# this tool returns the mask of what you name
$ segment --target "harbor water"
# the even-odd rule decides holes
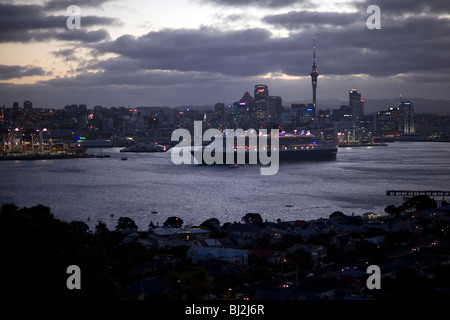
[[[422,190],[450,190],[450,143],[426,142],[394,142],[387,146],[340,148],[335,161],[289,163],[281,164],[277,174],[270,176],[260,175],[259,165],[244,165],[232,170],[225,166],[174,165],[171,160],[170,153],[127,153],[125,162],[119,148],[88,149],[89,153],[102,153],[112,156],[105,158],[23,161],[0,161],[0,204],[13,203],[20,207],[42,204],[50,207],[55,217],[65,221],[79,220],[87,223],[92,230],[99,221],[105,222],[112,230],[121,216],[131,217],[141,230],[145,230],[150,222],[162,224],[169,216],[181,217],[185,224],[197,225],[210,218],[218,218],[221,223],[239,221],[247,212],[260,213],[264,220],[308,220],[325,217],[338,210],[348,214],[362,215],[367,212],[384,213],[384,208],[390,204],[400,205],[403,201],[402,197],[385,196],[388,189]]]

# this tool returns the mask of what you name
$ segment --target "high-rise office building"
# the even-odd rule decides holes
[[[399,108],[399,128],[401,133],[409,134],[411,133],[415,133],[414,118],[414,107],[411,103],[410,101],[400,101]]]
[[[24,110],[32,110],[32,102],[27,100],[28,101],[24,101],[23,107],[24,105]]]
[[[292,103],[291,108],[294,113],[296,118],[296,122],[297,126],[302,127],[309,127],[314,123],[315,117],[316,112],[315,107],[313,104],[293,104]]]
[[[245,92],[241,99],[240,100],[233,103],[232,118],[233,122],[240,122],[248,120],[253,116],[252,112],[253,113],[255,109],[255,103],[254,99],[250,94],[249,92]]]
[[[275,120],[282,116],[283,111],[282,102],[282,97],[278,96],[269,96],[269,111],[268,116],[269,120]]]
[[[313,105],[316,106],[316,97],[317,81],[319,74],[317,70],[316,59],[316,52],[315,37],[312,39],[314,40],[313,51],[313,63],[312,70],[310,74],[312,83],[312,94],[313,92],[312,101]]]
[[[13,106],[12,108],[14,112],[18,112],[20,111],[20,107],[18,102],[13,102]]]
[[[269,93],[268,86],[263,84],[257,84],[256,86],[255,84],[254,95],[254,102],[255,106],[254,115],[256,119],[265,119],[269,114]]]
[[[383,136],[398,136],[400,132],[399,125],[399,120],[400,108],[395,108],[391,107],[386,111],[380,111],[376,113],[375,118],[375,130],[378,135]]]
[[[220,122],[224,122],[225,120],[225,104],[223,103],[216,103],[214,107],[214,112],[216,120]]]
[[[356,121],[360,117],[364,115],[364,99],[361,98],[361,93],[359,92],[355,89],[351,89],[349,92],[349,104],[352,114],[353,120]]]

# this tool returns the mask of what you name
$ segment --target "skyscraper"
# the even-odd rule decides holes
[[[269,93],[268,86],[263,84],[257,84],[256,86],[255,84],[254,94],[255,114],[255,118],[258,119],[264,119],[268,116],[269,112]]]
[[[267,116],[271,119],[269,120],[275,120],[282,116],[283,110],[282,101],[282,97],[278,96],[269,96],[269,112]]]
[[[399,128],[401,133],[409,134],[411,133],[415,133],[414,120],[414,107],[411,103],[410,101],[405,101],[401,100],[399,106]]]
[[[234,122],[242,122],[248,120],[252,117],[252,113],[255,108],[254,105],[254,100],[252,96],[251,96],[249,92],[245,92],[243,96],[240,100],[233,103],[232,118]]]
[[[349,92],[349,104],[352,115],[354,121],[357,121],[358,118],[364,115],[364,99],[361,98],[361,93],[360,93],[355,89],[351,89]]]
[[[28,101],[24,101],[23,107],[24,105],[24,110],[32,110],[32,102],[27,100]]]
[[[316,95],[317,81],[319,74],[317,70],[316,62],[315,49],[316,51],[315,38],[314,36],[313,41],[314,39],[313,54],[313,62],[312,71],[310,74],[312,83],[313,97],[313,105],[316,106]]]
[[[311,104],[305,105],[307,104],[293,104],[292,103],[291,108],[294,113],[296,117],[296,125],[303,128],[307,128],[312,125],[315,119],[315,107]]]

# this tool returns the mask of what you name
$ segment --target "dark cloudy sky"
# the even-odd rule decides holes
[[[338,0],[334,1],[292,0],[145,0],[49,0],[45,1],[33,0],[14,1],[0,0],[0,104],[11,107],[13,101],[32,100],[35,107],[61,107],[66,104],[85,103],[90,107],[96,105],[111,106],[200,105],[221,102],[230,103],[240,98],[246,90],[253,93],[254,84],[267,83],[271,95],[281,95],[285,101],[311,102],[312,38],[316,37],[318,70],[320,74],[317,94],[319,108],[322,99],[347,99],[349,89],[356,88],[366,98],[376,99],[396,97],[450,99],[450,0]],[[67,7],[74,4],[81,8],[81,30],[66,28]],[[381,10],[381,29],[368,30],[365,22],[371,14],[366,12],[368,5],[378,5]]]

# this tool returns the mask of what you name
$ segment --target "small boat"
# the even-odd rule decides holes
[[[239,168],[239,165],[237,164],[232,164],[234,165],[230,165],[228,168],[232,169]]]
[[[158,212],[156,211],[151,211],[152,214],[158,214]]]
[[[126,157],[122,157],[121,160],[124,160],[122,161],[127,160],[129,159]]]
[[[287,205],[285,206],[287,207],[294,207],[294,205],[289,204]]]

